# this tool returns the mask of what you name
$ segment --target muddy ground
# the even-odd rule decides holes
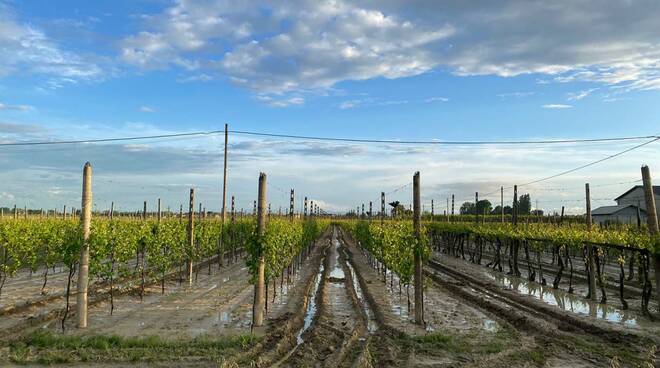
[[[0,316],[0,328],[10,332],[0,347],[0,365],[25,364],[49,364],[119,366],[196,366],[317,367],[550,367],[657,366],[660,324],[613,306],[590,306],[530,283],[437,253],[425,269],[425,326],[416,326],[411,319],[413,288],[401,284],[396,276],[373,267],[367,254],[340,227],[331,227],[310,249],[297,272],[284,274],[269,282],[268,311],[265,326],[251,331],[252,286],[243,260],[223,267],[201,268],[194,284],[179,283],[176,277],[169,279],[163,295],[159,284],[149,285],[143,298],[130,289],[114,297],[115,308],[111,316],[108,299],[102,299],[90,306],[89,329],[77,330],[72,317],[63,330],[54,313],[63,307],[61,298]],[[39,299],[39,278],[24,275],[17,279],[25,288],[15,283],[9,289]],[[53,284],[61,282],[62,275],[56,275]],[[15,296],[12,302],[21,305],[20,297]]]

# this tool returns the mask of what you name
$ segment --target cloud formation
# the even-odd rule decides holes
[[[634,89],[660,89],[660,21],[660,3],[653,1],[626,1],[603,3],[596,0],[556,4],[551,2],[510,0],[496,3],[484,1],[477,5],[460,1],[368,1],[357,3],[345,1],[313,1],[309,0],[246,2],[180,0],[162,13],[146,16],[145,30],[124,39],[122,43],[122,59],[141,68],[162,68],[175,65],[192,70],[203,68],[225,75],[233,82],[266,95],[331,87],[340,81],[413,76],[439,68],[446,69],[458,75],[496,75],[506,77],[531,73],[549,74],[555,82],[588,81]]]
[[[49,77],[48,86],[52,88],[57,88],[67,84],[103,79],[104,70],[94,61],[94,57],[64,50],[41,30],[29,24],[17,22],[7,7],[0,3],[0,50],[2,50],[2,57],[0,57],[0,77],[18,73],[44,75]]]

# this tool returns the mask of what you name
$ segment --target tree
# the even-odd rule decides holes
[[[531,208],[531,199],[529,194],[524,194],[520,196],[518,203],[518,213],[521,214],[526,215],[530,214]]]
[[[492,205],[490,201],[485,199],[483,200],[478,200],[476,208],[477,214],[482,215],[485,213],[490,213],[492,209]]]
[[[474,215],[475,213],[475,207],[474,203],[470,202],[464,202],[461,206],[459,211],[461,215]]]

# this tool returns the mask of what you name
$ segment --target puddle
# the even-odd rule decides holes
[[[520,278],[493,272],[486,275],[506,289],[513,290],[519,293],[533,297],[550,305],[559,307],[563,310],[597,319],[605,320],[612,323],[622,324],[628,326],[637,326],[638,322],[636,317],[630,313],[619,309],[610,305],[593,302],[575,294],[571,294],[561,289],[554,289],[550,286],[542,286],[534,282],[527,281]]]
[[[308,295],[308,301],[304,319],[304,325],[298,333],[296,339],[297,345],[301,345],[304,341],[302,338],[303,333],[310,327],[316,314],[317,310],[316,299],[316,295],[320,285],[324,271],[324,261],[322,258],[319,268],[315,281],[315,285],[310,291]]]
[[[483,326],[484,330],[491,332],[493,332],[497,331],[498,327],[497,321],[496,323],[495,321],[488,319],[484,319],[483,322]]]
[[[377,328],[377,324],[374,316],[364,296],[364,294],[359,284],[354,268],[350,262],[346,262],[347,265],[351,273],[353,284],[355,290],[359,300],[367,317],[367,328],[370,333],[376,332]]]

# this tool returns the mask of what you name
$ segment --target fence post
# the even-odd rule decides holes
[[[157,219],[160,224],[162,214],[161,213],[161,200],[162,199],[158,198],[157,203]]]
[[[594,253],[593,247],[591,244],[587,244],[587,249],[588,277],[588,285],[589,289],[588,294],[588,298],[593,301],[597,301],[596,290],[595,270]],[[586,214],[586,219],[587,231],[591,231],[592,225],[591,205],[590,200],[590,192],[589,183],[585,183]]]
[[[641,167],[647,215],[647,220],[650,236],[657,236],[659,232],[659,227],[657,215],[657,209],[655,201],[655,196],[652,184],[652,181],[649,167],[645,165]],[[653,254],[656,286],[656,298],[659,304],[658,309],[660,310],[660,254]]]
[[[415,236],[417,240],[417,244],[414,253],[414,289],[415,295],[414,306],[415,322],[420,325],[424,325],[423,294],[423,278],[421,241],[421,217],[420,194],[420,172],[415,172],[413,179],[413,221]]]
[[[294,218],[294,189],[291,189],[290,192],[290,202],[289,215],[291,220],[295,219]]]
[[[115,201],[111,202],[111,205],[109,215],[109,219],[111,220],[113,219],[114,211],[114,202]]]
[[[88,286],[89,258],[89,243],[91,219],[92,199],[92,170],[91,165],[88,161],[84,166],[83,173],[82,198],[82,228],[83,242],[80,255],[78,280],[77,287],[77,306],[78,328],[87,328],[87,322]]]
[[[501,222],[504,223],[505,219],[504,209],[503,200],[503,186],[501,186],[501,218]]]
[[[191,188],[190,191],[189,203],[188,224],[187,229],[189,253],[190,254],[188,262],[188,281],[189,285],[192,285],[193,279],[193,265],[194,243],[194,188]]]
[[[253,326],[256,327],[263,326],[265,298],[265,263],[264,256],[262,252],[263,244],[259,244],[257,274],[257,278],[254,290],[255,293],[253,307]],[[266,174],[261,172],[259,177],[258,198],[257,231],[260,243],[266,227],[264,212],[266,201]]]

